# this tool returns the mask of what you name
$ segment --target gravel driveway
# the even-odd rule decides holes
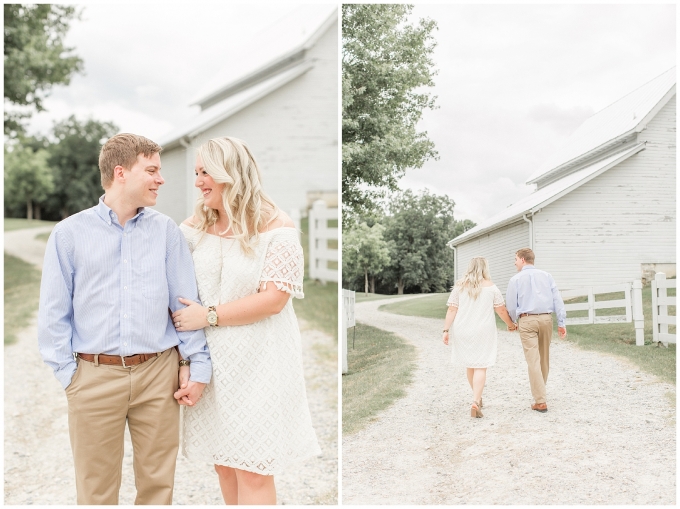
[[[386,301],[372,301],[355,305],[356,321],[399,334],[417,347],[419,357],[414,379],[406,394],[366,428],[355,434],[343,437],[342,504],[676,504],[676,459],[675,386],[643,373],[625,360],[582,350],[555,337],[552,342],[550,375],[547,387],[548,413],[530,411],[531,395],[519,334],[500,331],[497,364],[488,370],[484,396],[484,419],[471,419],[468,413],[472,395],[464,371],[447,365],[451,350],[440,341],[443,320],[404,316],[376,311]]]
[[[17,335],[17,343],[4,347],[4,460],[5,504],[40,504],[71,505],[76,503],[75,479],[68,432],[67,403],[63,390],[51,371],[43,362],[37,349],[37,331],[34,319],[29,327]],[[333,338],[301,323],[303,355],[307,391],[313,423],[323,452],[322,456],[307,460],[276,478],[278,504],[337,504],[338,470],[337,345]],[[183,505],[208,505],[223,504],[216,474],[211,465],[191,462],[178,456],[173,503]],[[25,252],[29,262],[42,262],[42,257],[34,250],[44,242],[32,240],[42,229],[5,233],[5,250],[20,257]],[[120,504],[134,504],[135,492],[132,465],[132,447],[127,429]]]

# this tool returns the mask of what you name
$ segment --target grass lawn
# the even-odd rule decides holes
[[[405,389],[412,381],[412,373],[416,365],[417,352],[414,346],[395,334],[357,322],[355,348],[351,348],[351,336],[354,331],[348,330],[348,362],[349,372],[342,377],[342,403],[343,435],[357,432],[376,419],[377,414],[388,407],[397,399],[405,396]]]
[[[4,231],[10,231],[22,229],[34,228],[46,226],[54,226],[58,222],[53,221],[30,220],[18,218],[4,218]]]
[[[645,346],[636,346],[634,324],[628,323],[573,325],[568,326],[567,340],[586,350],[597,351],[624,358],[646,372],[654,374],[667,382],[676,383],[676,345],[670,343],[668,348],[652,345],[651,287],[647,286],[642,290],[643,304],[643,311],[645,319]],[[380,306],[379,310],[404,315],[444,319],[446,312],[446,301],[449,294],[435,294],[410,301],[390,303]],[[595,296],[597,301],[617,299],[623,298],[621,294],[603,294]],[[624,313],[619,309],[597,310],[597,315],[614,315]],[[586,310],[567,313],[569,317],[588,315]],[[505,325],[496,314],[498,328],[505,330]],[[557,337],[557,323],[554,317],[555,341],[560,341]],[[567,302],[584,302],[587,298],[577,298]],[[669,315],[675,315],[675,306],[669,306]],[[675,289],[668,289],[668,296],[675,295]],[[669,332],[675,332],[675,327],[669,325]]]
[[[20,259],[4,253],[4,260],[4,340],[4,344],[10,344],[16,340],[15,334],[20,330],[28,325],[30,319],[38,307],[41,272],[29,264]]]

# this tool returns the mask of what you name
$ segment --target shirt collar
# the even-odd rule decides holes
[[[110,226],[114,220],[118,223],[118,219],[117,215],[104,201],[105,195],[102,195],[99,199],[99,203],[95,206],[95,210],[100,217]],[[139,207],[137,210],[137,214],[129,220],[133,221],[140,217],[144,215],[145,209],[144,207]]]
[[[535,266],[533,265],[526,265],[522,267],[522,271],[526,269],[535,269]]]

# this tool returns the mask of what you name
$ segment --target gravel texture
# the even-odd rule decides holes
[[[30,326],[17,335],[17,342],[4,348],[4,460],[5,504],[27,505],[44,504],[66,505],[76,503],[75,479],[68,431],[67,402],[63,390],[50,369],[43,362],[37,347],[37,331],[34,318]],[[337,344],[332,337],[312,329],[302,321],[302,342],[306,384],[313,424],[323,452],[321,456],[308,459],[276,478],[278,504],[337,504],[338,482],[338,405]],[[177,462],[173,503],[181,505],[211,505],[223,503],[213,465],[191,462],[180,455]],[[133,504],[135,495],[131,441],[126,429],[126,436],[120,504]],[[36,227],[29,235],[12,232],[5,233],[5,246],[18,256],[22,255],[21,242],[34,247],[32,239],[41,231]],[[27,261],[43,261],[32,249]]]
[[[463,369],[455,369],[449,364],[450,348],[441,342],[442,320],[397,315],[377,311],[383,300],[356,304],[356,321],[399,334],[417,347],[419,356],[413,382],[405,396],[380,415],[377,420],[358,433],[343,437],[342,504],[676,504],[676,458],[675,387],[643,372],[625,360],[580,349],[555,337],[551,346],[551,369],[547,387],[548,412],[543,414],[530,410],[531,396],[526,366],[518,333],[499,332],[497,365],[488,368],[482,419],[472,419],[468,409],[473,396]]]

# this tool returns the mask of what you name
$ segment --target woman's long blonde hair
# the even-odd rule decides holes
[[[466,272],[463,277],[456,282],[456,286],[459,286],[461,291],[465,290],[475,300],[480,294],[482,286],[482,281],[486,279],[490,281],[490,273],[487,259],[483,257],[475,257],[471,259]]]
[[[259,239],[259,233],[262,228],[279,215],[279,209],[261,188],[261,172],[247,145],[241,140],[231,137],[221,137],[210,140],[199,147],[197,151],[205,170],[216,183],[226,184],[221,193],[224,206],[234,238],[238,240],[243,251],[247,254],[253,254],[253,247]],[[194,227],[205,232],[216,223],[219,217],[217,210],[206,207],[202,195],[198,200],[195,210],[196,223]]]

